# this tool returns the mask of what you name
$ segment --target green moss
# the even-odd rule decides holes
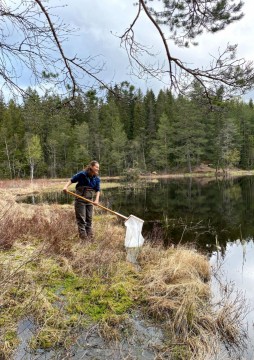
[[[18,345],[19,341],[17,336],[17,332],[16,329],[12,329],[10,330],[6,330],[4,334],[3,340],[3,344],[4,342],[6,348],[9,349],[15,348]]]
[[[103,278],[98,277],[95,273],[94,277],[88,278],[81,278],[75,275],[66,277],[63,282],[54,284],[54,291],[58,291],[60,295],[66,299],[66,304],[65,308],[68,313],[72,315],[79,314],[83,314],[89,316],[93,320],[97,321],[112,315],[113,314],[121,314],[127,311],[133,304],[132,294],[133,290],[133,279],[126,278],[124,281],[114,282],[119,279],[112,278],[110,282],[103,282]]]
[[[11,287],[9,291],[9,295],[11,299],[15,299],[16,301],[20,301],[20,302],[24,300],[27,296],[27,292],[26,290],[19,287]]]
[[[60,333],[58,329],[54,329],[49,328],[45,329],[42,329],[37,335],[32,337],[29,343],[30,347],[35,350],[39,348],[43,349],[47,349],[55,347],[60,344],[60,343],[62,339],[61,332]]]
[[[31,345],[32,349],[41,348],[45,349],[57,346],[63,341],[63,335],[65,344],[68,337],[65,333],[72,327],[86,325],[90,322],[102,320],[123,314],[133,305],[132,295],[133,279],[128,284],[128,277],[125,277],[125,281],[103,283],[103,279],[94,274],[92,278],[82,278],[77,275],[68,273],[64,279],[51,279],[50,284],[47,284],[47,299],[51,301],[57,298],[62,299],[61,313],[56,309],[53,308],[43,316],[47,318],[47,327],[43,328],[31,341]]]
[[[4,326],[8,325],[9,329],[16,327],[21,319],[29,314],[34,317],[39,332],[31,339],[30,346],[34,349],[42,348],[47,349],[63,344],[67,344],[74,328],[84,327],[91,323],[114,318],[119,318],[134,306],[134,290],[137,280],[134,273],[127,267],[125,262],[112,266],[111,271],[107,270],[107,277],[103,276],[103,271],[101,267],[91,275],[86,277],[74,272],[69,264],[64,262],[59,258],[52,255],[47,257],[42,253],[31,261],[31,253],[35,250],[30,246],[27,251],[24,244],[17,244],[15,251],[5,253],[5,260],[10,270],[20,268],[20,272],[14,272],[13,282],[5,288],[5,298],[10,299],[10,306],[3,309],[0,320],[0,325]],[[17,337],[15,331],[7,332],[4,339],[0,334],[0,341],[7,341],[11,350],[17,345]],[[89,247],[88,251],[95,251]]]
[[[14,339],[16,339],[17,335],[16,331],[12,330],[7,330],[5,333],[5,341],[9,341],[9,342],[13,340]]]
[[[170,352],[172,360],[183,360],[190,359],[191,357],[191,353],[189,349],[186,345],[174,345],[170,350]]]

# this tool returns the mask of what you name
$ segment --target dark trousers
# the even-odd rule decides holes
[[[75,201],[75,209],[76,221],[78,226],[78,230],[80,238],[83,239],[92,238],[93,234],[92,227],[93,209],[93,205],[78,198],[76,198]],[[85,191],[82,189],[78,188],[77,190],[76,188],[76,193],[90,200],[92,199],[93,192],[91,191]]]

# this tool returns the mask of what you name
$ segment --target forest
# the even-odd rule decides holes
[[[252,169],[254,164],[254,112],[252,99],[247,103],[239,98],[224,100],[222,87],[218,90],[216,96],[210,97],[205,96],[199,84],[194,82],[189,92],[184,95],[174,95],[167,89],[162,89],[156,96],[151,88],[144,93],[126,81],[99,95],[95,90],[91,90],[69,102],[56,95],[46,93],[42,96],[30,88],[20,104],[13,99],[5,103],[3,95],[0,100],[0,177],[8,179],[19,178],[68,177],[82,169],[90,160],[95,159],[101,163],[101,176],[123,175],[130,168],[144,174],[151,172],[168,173],[184,171],[191,172],[202,163],[218,169],[238,168],[245,169]]]

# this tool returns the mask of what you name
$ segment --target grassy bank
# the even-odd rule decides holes
[[[24,194],[35,190],[39,192],[55,186],[55,182],[45,181],[13,183],[0,187],[0,217],[1,221],[0,236],[0,359],[13,359],[21,341],[19,327],[23,320],[28,320],[34,325],[28,343],[31,353],[35,357],[38,352],[61,349],[67,353],[79,340],[79,335],[84,331],[95,329],[99,336],[103,338],[108,347],[128,341],[135,336],[132,325],[133,319],[137,314],[148,323],[152,323],[163,332],[163,340],[158,347],[151,343],[154,359],[205,359],[219,347],[222,341],[227,344],[236,344],[241,342],[242,333],[239,324],[240,315],[228,302],[217,308],[212,305],[209,281],[211,275],[209,263],[206,257],[192,249],[182,247],[165,249],[158,239],[153,239],[143,247],[139,255],[140,270],[126,261],[126,254],[123,244],[126,228],[113,216],[96,212],[94,217],[95,239],[93,243],[81,243],[78,238],[73,209],[71,205],[39,205],[17,204],[15,200],[17,194]],[[130,358],[145,359],[130,354]]]

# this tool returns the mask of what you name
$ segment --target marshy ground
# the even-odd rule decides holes
[[[78,238],[72,205],[32,205],[16,203],[16,196],[52,189],[61,189],[65,181],[53,181],[41,180],[32,182],[26,181],[1,181],[0,186],[0,325],[0,359],[37,359],[41,353],[47,359],[170,359],[174,360],[189,359],[211,359],[222,343],[232,347],[242,345],[244,334],[240,321],[242,315],[238,305],[225,302],[219,306],[212,303],[210,284],[211,271],[208,259],[193,248],[179,247],[165,249],[157,234],[152,235],[142,248],[138,256],[139,268],[126,261],[126,251],[124,247],[125,226],[114,217],[96,209],[94,218],[95,238],[93,242],[83,243]]]

